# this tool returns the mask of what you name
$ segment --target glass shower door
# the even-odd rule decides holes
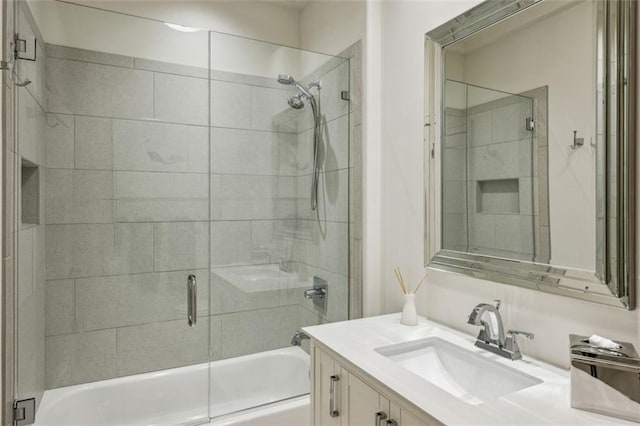
[[[512,94],[455,81],[447,80],[445,84],[445,126],[443,160],[443,247],[447,249],[485,255],[534,261],[540,241],[544,234],[539,212],[544,209],[541,194],[547,182],[538,178],[538,162],[546,160],[546,152],[539,148],[529,127],[534,118],[533,99],[527,96]]]
[[[467,127],[466,148],[468,209],[467,222],[470,252],[500,257],[533,261],[535,257],[534,216],[534,167],[537,162],[534,146],[533,132],[528,129],[528,122],[533,119],[533,98],[471,85],[467,85],[467,106],[466,113]]]
[[[349,102],[342,98],[341,91],[349,92],[349,60],[218,33],[211,33],[211,260],[211,391],[211,416],[217,417],[308,394],[308,354],[290,342],[300,327],[348,319],[349,246]],[[318,298],[304,299],[305,291],[315,287],[324,288],[326,304]],[[317,176],[317,209],[312,209],[312,200],[316,195],[313,176]]]
[[[18,89],[19,153],[23,163],[22,218],[19,229],[20,264],[18,312],[18,397],[36,397],[41,413],[64,416],[59,420],[48,418],[49,424],[84,424],[71,398],[52,401],[42,391],[82,385],[80,392],[92,392],[94,382],[103,382],[105,393],[95,397],[95,405],[83,406],[85,412],[99,413],[106,424],[191,424],[208,421],[209,300],[209,230],[210,226],[208,32],[200,31],[185,32],[182,27],[62,2],[35,2],[43,37],[29,86]],[[41,197],[41,203],[33,202],[26,197]]]

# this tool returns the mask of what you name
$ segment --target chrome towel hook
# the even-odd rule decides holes
[[[569,147],[573,150],[575,150],[583,146],[584,144],[584,138],[577,138],[577,130],[574,130],[573,133],[573,144]]]

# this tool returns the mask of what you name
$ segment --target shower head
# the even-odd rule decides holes
[[[281,84],[286,85],[290,85],[295,83],[295,79],[292,76],[288,75],[280,74],[277,79],[277,81]]]
[[[316,83],[312,83],[310,86],[306,88],[296,81],[293,76],[284,74],[279,74],[277,79],[278,83],[285,85],[293,85],[303,94],[305,98],[310,99],[314,96],[308,91],[310,87],[320,87]]]
[[[304,103],[299,94],[295,96],[292,96],[288,98],[288,102],[289,106],[293,108],[298,110],[303,108],[304,107]]]

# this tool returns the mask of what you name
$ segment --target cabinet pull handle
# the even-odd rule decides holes
[[[375,414],[375,426],[380,426],[381,421],[387,419],[387,415],[384,411],[380,411]]]
[[[386,422],[386,425],[389,426],[398,426],[398,424],[396,420],[392,419],[391,419]]]
[[[330,378],[330,392],[329,411],[330,417],[337,417],[339,416],[339,412],[335,407],[335,385],[340,379],[338,375],[332,375]]]

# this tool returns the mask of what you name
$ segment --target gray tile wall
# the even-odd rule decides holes
[[[349,64],[323,72],[323,110],[327,139],[321,188],[324,216],[320,223],[308,214],[308,189],[310,144],[307,139],[305,151],[299,145],[309,129],[298,124],[310,108],[297,113],[286,105],[292,89],[258,77],[212,71],[211,101],[209,110],[207,73],[197,69],[58,46],[48,46],[46,134],[47,141],[46,254],[46,388],[57,387],[207,361],[209,343],[214,360],[288,345],[293,332],[302,326],[347,317],[349,260],[349,103],[339,99],[340,90],[349,90]],[[319,312],[302,297],[303,286],[245,293],[216,273],[217,269],[276,264],[288,259],[303,280],[310,282],[316,274],[331,282],[329,312]],[[188,273],[198,275],[200,326],[187,328],[185,282]]]
[[[340,99],[340,91],[349,89],[349,63],[339,59],[305,78],[304,82],[320,79],[324,83],[319,96],[324,134],[321,159],[322,171],[319,188],[319,216],[309,208],[312,162],[312,118],[310,104],[301,110],[293,110],[287,104],[287,98],[296,92],[288,88],[255,78],[243,82],[236,75],[231,82],[216,82],[212,85],[211,184],[211,244],[212,282],[210,312],[220,319],[221,347],[213,343],[212,351],[225,358],[288,345],[294,331],[303,326],[348,318],[349,234],[349,154],[350,114],[349,103]],[[291,273],[296,274],[295,287],[287,285],[287,272],[281,272],[280,287],[252,292],[245,292],[224,275],[231,269],[241,271],[250,265],[272,265],[274,271],[281,260],[288,262]],[[329,281],[329,308],[324,312],[303,298],[303,291],[312,286],[313,275]]]
[[[468,215],[467,201],[467,158],[466,153],[467,139],[467,114],[465,109],[447,108],[445,112],[445,129],[443,161],[443,189],[442,194],[443,198],[442,205],[443,248],[460,251],[469,251],[467,219]]]
[[[46,387],[52,388],[207,361],[208,334],[209,198],[209,147],[208,84],[206,71],[126,57],[59,46],[48,46],[46,116],[47,162],[46,235]],[[200,278],[200,327],[190,328],[186,325],[186,276],[195,272]]]
[[[34,62],[23,60],[17,60],[16,71],[21,81],[31,80],[30,84],[25,87],[15,86],[17,122],[16,136],[17,142],[15,163],[18,193],[17,229],[16,236],[18,254],[17,259],[17,378],[16,386],[18,398],[36,398],[36,404],[40,403],[45,386],[45,217],[43,208],[46,191],[45,184],[45,142],[44,135],[45,123],[43,78],[45,70],[44,47],[38,38],[38,60]],[[30,43],[40,35],[26,6],[20,5],[17,15],[17,32]],[[19,185],[23,180],[20,171],[20,164],[25,161],[31,166],[39,169],[28,181],[35,191],[28,196],[26,187]],[[24,202],[26,197],[30,197],[29,202]]]
[[[322,134],[318,160],[321,168],[318,185],[318,208],[314,212],[310,205],[313,164],[313,118],[310,110],[298,116],[298,143],[296,156],[298,166],[297,189],[297,220],[293,236],[293,257],[300,277],[311,285],[314,275],[328,281],[327,311],[318,308],[298,294],[298,302],[308,313],[311,323],[341,321],[349,318],[350,285],[354,292],[361,292],[361,286],[351,285],[362,276],[358,271],[358,257],[354,255],[361,239],[361,212],[354,206],[360,206],[359,182],[355,182],[355,174],[361,171],[361,159],[360,140],[354,141],[355,130],[360,124],[360,92],[359,45],[354,45],[341,54],[351,60],[337,58],[305,78],[304,82],[319,81],[323,84],[318,97],[320,106]],[[352,102],[341,99],[341,91],[349,91]],[[362,314],[357,310],[350,317],[357,317]],[[355,280],[350,282],[350,275]]]

